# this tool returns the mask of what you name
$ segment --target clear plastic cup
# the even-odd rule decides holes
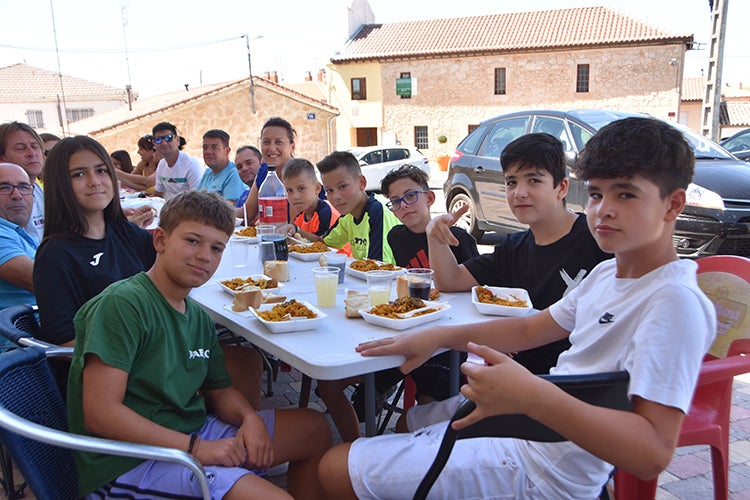
[[[345,254],[339,253],[326,254],[327,265],[339,268],[338,283],[341,284],[344,282],[345,272],[347,257]]]
[[[270,241],[261,241],[259,244],[259,259],[261,266],[267,261],[272,260],[276,260],[275,250],[275,246],[274,242]]]
[[[257,226],[256,227],[256,232],[257,236],[262,237],[263,235],[274,234],[276,227],[273,225],[265,224],[261,224]]]
[[[335,306],[338,281],[339,268],[335,267],[327,266],[313,268],[314,281],[317,295],[317,305],[324,308]]]
[[[229,244],[233,266],[236,267],[246,267],[249,259],[250,246],[246,238],[242,238],[230,237]]]
[[[366,272],[367,279],[369,299],[370,306],[380,305],[390,301],[393,273],[389,271],[383,271],[375,270]]]
[[[423,300],[429,300],[429,296],[431,287],[432,279],[434,271],[432,269],[424,268],[412,268],[406,270],[406,274],[409,296],[419,298]]]

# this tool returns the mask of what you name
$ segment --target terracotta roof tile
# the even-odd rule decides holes
[[[55,100],[61,93],[59,73],[23,64],[16,64],[0,68],[0,101],[24,101]],[[62,79],[66,98],[103,98],[128,100],[125,90],[98,83],[85,80],[63,74]]]
[[[695,77],[683,79],[681,98],[682,101],[700,101],[702,102],[705,96],[705,79],[701,77]]]
[[[445,56],[517,50],[542,49],[632,43],[675,41],[692,41],[693,35],[669,33],[625,15],[617,11],[603,7],[585,7],[567,9],[501,14],[459,18],[363,25],[349,40],[342,51],[331,59],[333,63],[426,56]]]
[[[722,103],[726,105],[726,111],[728,116],[728,120],[727,124],[734,126],[750,126],[750,103],[746,102],[730,102]]]

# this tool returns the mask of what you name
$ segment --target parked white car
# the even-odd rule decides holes
[[[372,146],[368,147],[357,147],[348,149],[358,160],[367,181],[366,191],[379,191],[381,180],[388,172],[405,164],[416,165],[430,176],[430,167],[428,159],[416,147],[400,146]]]

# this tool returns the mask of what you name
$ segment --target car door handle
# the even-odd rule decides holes
[[[480,166],[479,166],[477,167],[476,168],[476,172],[481,174],[482,173],[486,172],[485,171],[484,167]]]

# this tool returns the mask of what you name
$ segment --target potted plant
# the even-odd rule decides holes
[[[450,156],[445,154],[438,154],[437,160],[439,167],[441,171],[447,171],[449,164]],[[442,145],[446,144],[448,139],[446,135],[441,134],[437,138],[438,143]],[[438,149],[444,150],[445,146],[442,146]]]

